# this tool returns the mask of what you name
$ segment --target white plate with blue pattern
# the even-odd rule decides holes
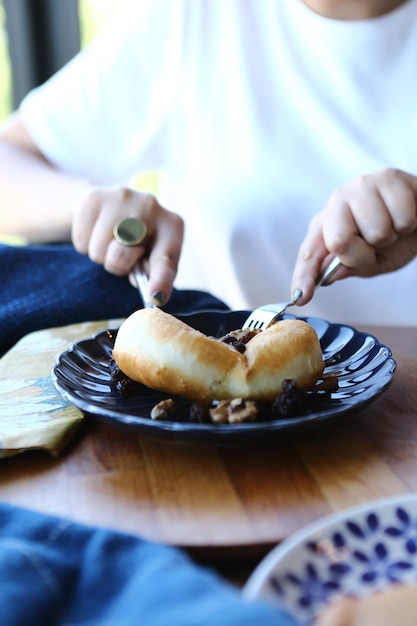
[[[245,586],[243,593],[249,599],[261,599],[269,601],[290,614],[304,626],[311,625],[324,605],[344,595],[361,597],[396,583],[417,584],[417,494],[406,494],[394,498],[376,501],[322,519],[302,529],[273,549],[256,568]]]

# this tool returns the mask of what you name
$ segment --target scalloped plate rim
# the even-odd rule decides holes
[[[342,328],[350,330],[355,338],[361,336],[374,340],[376,346],[386,350],[384,365],[390,367],[389,376],[383,385],[377,388],[372,395],[367,394],[362,400],[352,403],[341,404],[330,411],[326,409],[298,417],[279,420],[275,420],[234,425],[221,425],[168,421],[154,421],[145,416],[125,413],[115,408],[106,408],[107,415],[103,413],[103,406],[92,403],[70,392],[61,384],[57,373],[61,368],[60,361],[64,355],[72,352],[84,343],[97,341],[106,334],[116,333],[117,329],[110,329],[103,330],[90,337],[84,338],[74,342],[69,348],[57,356],[51,371],[51,376],[55,387],[60,394],[82,411],[89,417],[109,422],[115,420],[118,425],[145,431],[150,435],[160,433],[186,435],[208,434],[213,435],[220,440],[234,434],[244,435],[260,433],[274,433],[288,430],[310,424],[323,421],[360,410],[372,402],[387,389],[392,382],[396,367],[396,362],[389,347],[379,341],[373,334],[357,330],[351,325],[330,322],[324,319],[311,316],[299,317],[289,314],[284,314],[284,319],[300,319],[312,324],[317,323],[323,324],[330,328]],[[179,318],[184,320],[198,316],[215,314],[220,316],[237,315],[247,316],[248,311],[198,311],[193,313],[183,314],[177,314]]]

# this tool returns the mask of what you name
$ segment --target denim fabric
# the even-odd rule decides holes
[[[139,295],[126,278],[112,275],[105,271],[102,266],[91,262],[88,257],[78,254],[70,244],[58,244],[16,247],[0,244],[0,355],[12,347],[16,341],[32,331],[80,322],[101,320],[126,317],[142,305]],[[207,293],[199,291],[186,290],[174,292],[165,309],[172,313],[182,313],[203,310],[227,310],[227,306],[221,301]]]
[[[244,601],[239,591],[224,581],[208,568],[197,566],[181,550],[155,544],[133,536],[71,523],[67,520],[0,503],[0,623],[5,626],[240,626],[296,626],[293,620],[266,603]]]

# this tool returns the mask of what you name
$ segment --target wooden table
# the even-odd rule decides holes
[[[304,525],[330,513],[371,500],[417,490],[417,359],[417,333],[414,329],[367,328],[389,345],[399,363],[393,382],[383,395],[360,412],[304,434],[295,434],[259,447],[196,447],[158,442],[96,422],[87,422],[70,446],[57,459],[37,451],[1,460],[0,500],[98,525],[103,525],[138,534],[153,540],[185,547],[199,558],[212,561],[250,562],[250,567],[274,545]]]

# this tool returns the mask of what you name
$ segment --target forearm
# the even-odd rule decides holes
[[[0,234],[21,237],[29,242],[36,243],[51,241],[64,241],[70,239],[73,206],[77,196],[87,184],[85,180],[75,178],[56,169],[39,154],[3,139],[0,144]]]

